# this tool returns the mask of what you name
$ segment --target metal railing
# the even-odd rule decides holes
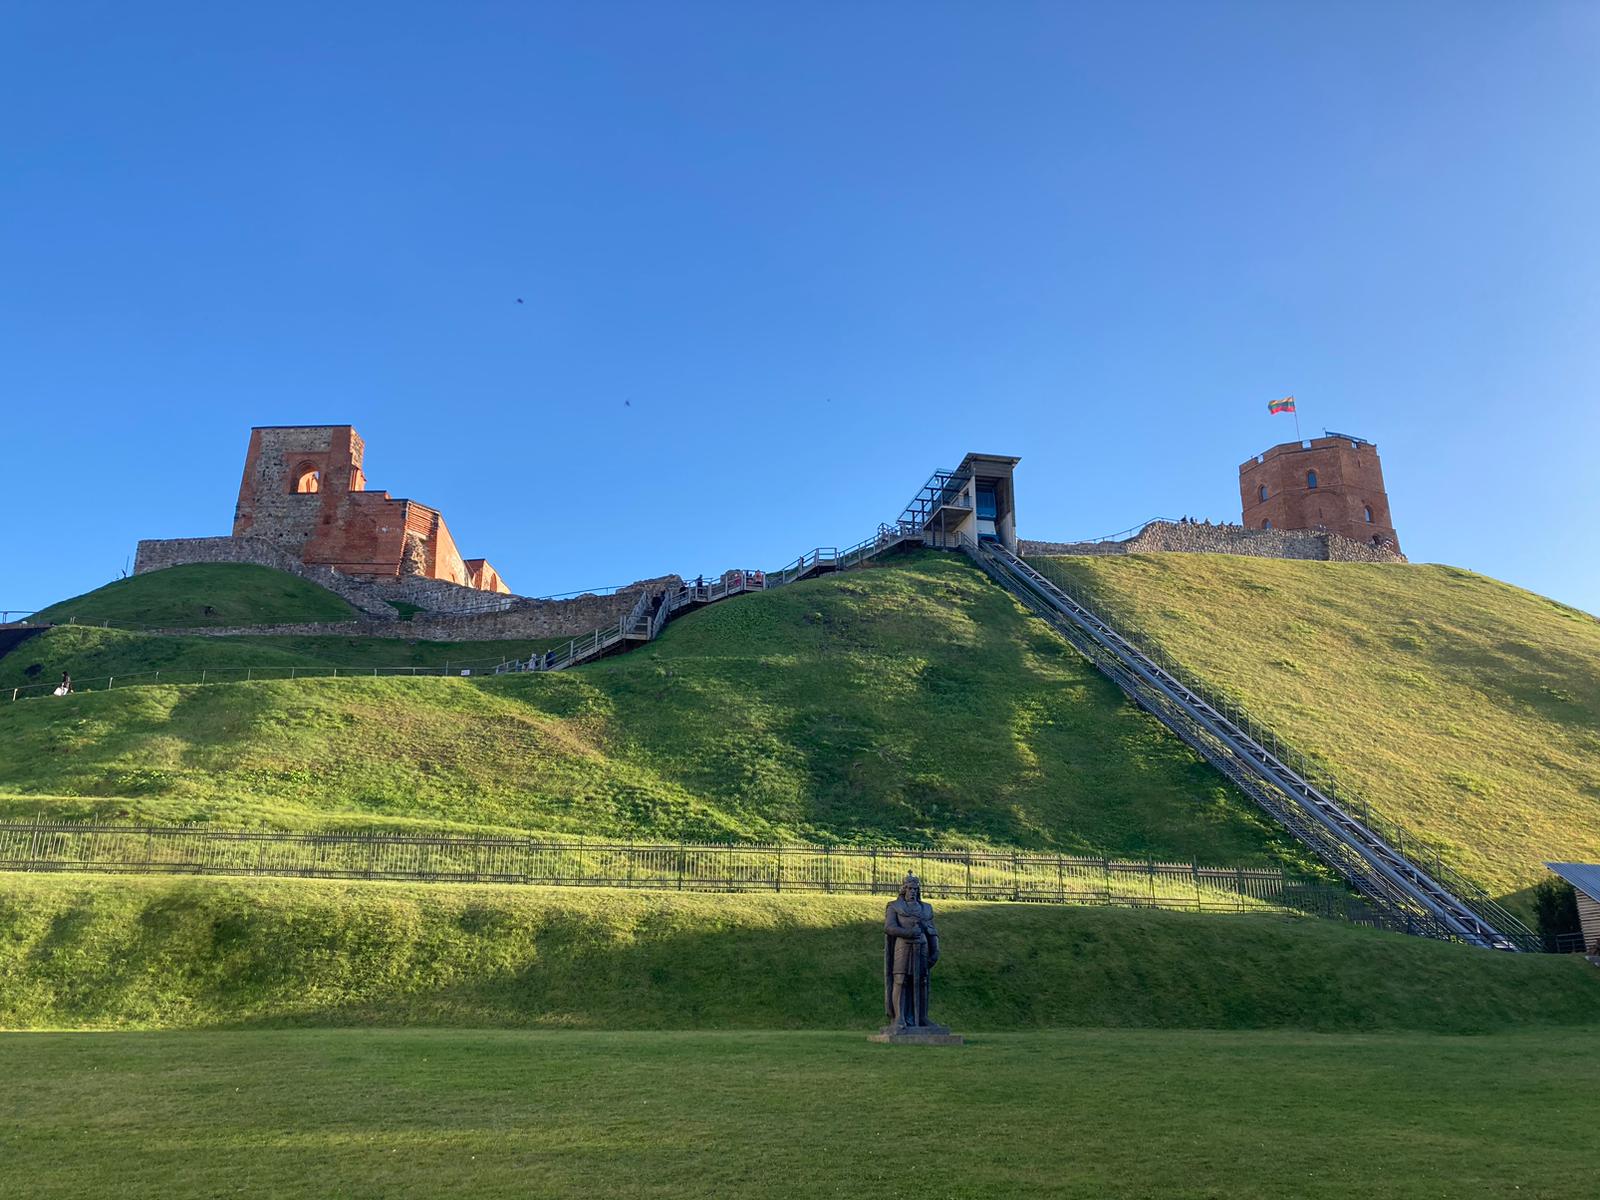
[[[972,476],[956,470],[941,468],[934,471],[927,481],[905,506],[898,523],[919,529],[925,527],[933,516],[943,508],[954,508],[968,511],[972,509],[972,501],[963,494]]]
[[[1553,953],[1564,954],[1584,954],[1593,950],[1595,954],[1600,954],[1600,940],[1596,940],[1592,945],[1586,941],[1581,932],[1546,935],[1545,941],[1546,949]]]
[[[1462,893],[1451,890],[1456,880],[1435,876],[1276,756],[1270,748],[1180,678],[1155,662],[1099,617],[1029,565],[1000,547],[968,542],[964,547],[988,573],[1061,631],[1076,648],[1142,706],[1241,788],[1247,796],[1322,858],[1373,903],[1420,934],[1502,949],[1539,949],[1538,938],[1512,915],[1484,896],[1483,911],[1468,900],[1482,891],[1462,881]]]
[[[771,844],[568,841],[506,836],[426,836],[226,830],[213,828],[65,822],[0,823],[0,871],[294,877],[604,887],[713,892],[809,892],[893,895],[907,871],[918,875],[925,893],[933,897],[1170,909],[1197,912],[1276,912],[1386,926],[1383,916],[1339,886],[1269,868],[1241,868],[988,850]]]

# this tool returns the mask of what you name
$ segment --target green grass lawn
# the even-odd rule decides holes
[[[633,1033],[282,1030],[245,1032],[0,1035],[0,1194],[40,1200],[111,1196],[482,1197],[902,1197],[1263,1198],[1529,1197],[1565,1200],[1594,1193],[1594,1130],[1600,1119],[1600,1033],[1567,1031],[1466,1038],[1419,1035],[1092,1031],[981,1035],[962,1048],[874,1047],[854,1033]]]
[[[675,1029],[871,1029],[882,1022],[881,955],[884,898],[815,895],[654,893],[613,889],[0,873],[0,1028],[157,1028],[262,1024]],[[936,973],[935,1016],[966,1029],[990,1030],[1061,1027],[1270,1028],[1328,1031],[1417,1030],[1454,1033],[1600,1024],[1600,974],[1580,957],[1500,954],[1309,918],[1206,915],[1085,907],[942,901],[936,903],[945,956]]]
[[[632,653],[564,673],[494,679],[331,679],[156,687],[0,705],[0,789],[44,810],[55,796],[99,798],[135,815],[247,823],[401,818],[640,838],[980,843],[1220,864],[1308,866],[1303,853],[1212,771],[964,559],[928,552],[872,568],[727,601],[669,624],[662,639]]]
[[[152,627],[196,627],[353,620],[362,614],[333,592],[287,572],[251,564],[190,564],[121,579],[90,592],[49,606],[30,617],[33,622],[126,625]]]
[[[211,671],[208,681],[245,681],[247,670],[253,678],[289,678],[291,670],[308,671],[425,668],[491,670],[496,664],[567,642],[566,638],[528,639],[464,642],[439,642],[392,637],[313,635],[170,636],[91,627],[59,626],[31,638],[0,659],[0,702],[8,701],[10,688],[56,683],[63,671],[70,672],[78,691],[163,682],[201,682],[201,671]]]
[[[1225,556],[1168,554],[1029,560],[1137,639],[1159,646],[1204,682],[1231,697],[1298,749],[1330,766],[1343,785],[1386,815],[1445,843],[1455,864],[1498,894],[1517,893],[1542,877],[1544,861],[1600,859],[1600,623],[1591,616],[1497,581],[1446,566],[1296,562]]]

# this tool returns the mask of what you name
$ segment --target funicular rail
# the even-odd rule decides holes
[[[1062,632],[1092,663],[1245,792],[1252,800],[1327,862],[1364,896],[1414,933],[1497,949],[1537,950],[1538,937],[1497,906],[1476,897],[1477,908],[1493,913],[1487,917],[1282,760],[1222,712],[1209,699],[1157,663],[1046,577],[999,545],[967,542],[963,546],[984,570]]]

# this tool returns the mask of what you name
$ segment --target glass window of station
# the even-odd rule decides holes
[[[999,540],[996,527],[997,511],[996,485],[991,481],[978,480],[976,484],[976,515],[977,530],[980,540],[989,541]]]

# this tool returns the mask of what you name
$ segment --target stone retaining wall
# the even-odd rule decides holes
[[[1309,530],[1256,530],[1237,525],[1188,524],[1162,521],[1152,523],[1130,538],[1113,542],[1060,542],[1022,541],[1020,546],[1023,556],[1096,555],[1119,555],[1156,552],[1211,553],[1303,560],[1354,562],[1405,562],[1404,556],[1391,549],[1368,545],[1333,533]]]

